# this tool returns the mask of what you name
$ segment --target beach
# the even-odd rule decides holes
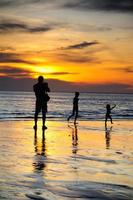
[[[133,125],[132,120],[116,120],[112,126],[109,121],[107,128],[104,125],[104,121],[81,121],[75,126],[70,121],[69,125],[66,121],[56,121],[48,120],[46,124],[48,128],[45,132],[42,132],[42,125],[40,119],[38,123],[38,129],[36,135],[33,129],[33,121],[16,120],[0,121],[0,162],[0,199],[17,200],[35,199],[42,200],[75,200],[79,199],[112,200],[128,200],[133,199],[133,194],[132,189],[133,185],[132,168],[132,164],[133,148],[132,143]]]

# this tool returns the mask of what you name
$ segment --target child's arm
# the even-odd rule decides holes
[[[111,110],[115,108],[116,106],[115,104],[112,108],[111,106]]]

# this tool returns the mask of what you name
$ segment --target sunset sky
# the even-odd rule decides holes
[[[27,89],[25,84],[29,80],[34,82],[33,78],[37,79],[38,75],[43,75],[47,79],[53,90],[60,91],[72,91],[76,89],[80,91],[95,92],[124,92],[133,93],[133,13],[133,0],[0,0],[0,89],[11,90]]]

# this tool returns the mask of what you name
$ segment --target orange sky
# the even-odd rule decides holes
[[[35,78],[39,75],[43,75],[47,78],[77,83],[88,84],[125,84],[129,85],[130,89],[133,88],[133,59],[132,55],[133,49],[132,42],[133,44],[133,27],[131,22],[132,18],[132,12],[128,7],[124,7],[122,3],[125,0],[121,0],[119,5],[114,1],[112,1],[112,6],[108,12],[109,1],[100,0],[105,7],[105,10],[98,5],[98,0],[91,1],[88,5],[88,1],[76,0],[77,4],[72,3],[68,0],[59,1],[59,0],[49,2],[39,1],[21,1],[19,2],[11,0],[10,5],[7,0],[0,2],[0,38],[1,42],[0,47],[0,77],[25,78],[30,77]]]

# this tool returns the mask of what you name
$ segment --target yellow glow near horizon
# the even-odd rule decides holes
[[[96,84],[117,83],[125,83],[132,85],[133,83],[132,77],[132,73],[127,73],[125,77],[124,65],[122,68],[121,64],[113,62],[108,64],[104,63],[102,66],[99,64],[90,63],[89,66],[87,64],[83,65],[78,65],[72,64],[62,63],[62,65],[53,64],[51,60],[51,65],[46,65],[42,63],[39,63],[39,62],[44,60],[38,58],[38,65],[31,64],[17,63],[11,63],[8,67],[12,69],[12,68],[24,70],[24,72],[25,72],[29,73],[29,77],[36,78],[40,75],[42,75],[49,79],[50,78],[58,79],[58,80],[71,82],[81,84],[79,85],[86,84]],[[34,63],[35,60],[37,61],[35,56],[35,59],[32,58],[27,59]],[[120,70],[113,68],[111,67],[114,66],[120,66]],[[0,76],[6,76],[6,72],[4,73],[1,72]],[[1,63],[0,66],[2,67]]]
[[[34,71],[35,73],[34,72],[32,76],[33,78],[37,78],[39,76],[37,75],[42,75],[48,77],[46,78],[50,78],[50,75],[49,74],[54,72],[53,68],[55,68],[50,66],[41,67],[33,66],[32,69],[33,73]]]

